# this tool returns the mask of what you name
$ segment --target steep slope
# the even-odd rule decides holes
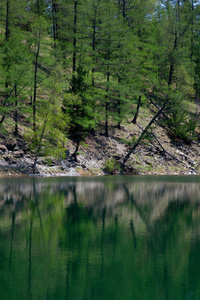
[[[66,155],[65,159],[60,159],[49,156],[39,156],[37,165],[36,174],[41,176],[76,175],[91,175],[116,174],[120,174],[120,164],[123,158],[140,135],[142,131],[148,123],[152,116],[149,110],[142,108],[138,118],[138,124],[126,123],[122,124],[122,129],[112,127],[108,138],[103,135],[100,126],[94,133],[89,135],[79,147],[78,162],[75,162],[72,156],[76,146],[73,142],[69,140],[66,150]],[[171,139],[164,128],[157,124],[152,127],[152,134],[142,141],[125,165],[124,174],[200,174],[199,146],[198,141],[194,141],[189,145],[178,139]],[[11,133],[6,135],[2,133],[0,141],[0,172],[1,176],[29,175],[33,173],[32,167],[35,154],[31,153],[27,143],[22,136],[16,138]]]

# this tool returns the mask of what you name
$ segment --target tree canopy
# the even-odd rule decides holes
[[[162,119],[163,125],[167,127],[171,134],[187,141],[193,138],[193,134],[197,123],[197,117],[189,113],[185,104],[194,101],[198,102],[200,98],[200,40],[199,27],[200,6],[197,0],[86,0],[57,0],[47,1],[39,0],[25,1],[3,0],[0,4],[0,67],[1,71],[0,92],[0,125],[2,130],[4,123],[8,122],[15,134],[19,134],[19,128],[25,124],[29,127],[29,134],[34,142],[38,143],[46,119],[57,120],[49,123],[61,133],[62,138],[73,136],[78,145],[83,138],[101,125],[106,136],[110,135],[110,126],[116,126],[120,129],[122,123],[134,118],[137,103],[139,108],[141,98],[157,107],[157,112],[167,100]],[[49,108],[47,113],[46,107],[54,107],[56,114]]]

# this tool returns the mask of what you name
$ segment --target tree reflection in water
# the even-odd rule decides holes
[[[4,299],[132,299],[200,299],[200,272],[198,267],[200,246],[199,237],[199,204],[200,186],[198,177],[159,177],[120,177],[86,178],[50,178],[0,179],[0,289]]]

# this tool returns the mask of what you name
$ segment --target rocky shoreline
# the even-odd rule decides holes
[[[7,143],[0,142],[0,177],[21,176],[100,176],[110,174],[116,175],[120,173],[118,168],[114,168],[109,173],[105,167],[107,162],[116,161],[119,165],[125,154],[130,149],[130,145],[121,141],[117,135],[107,138],[99,133],[87,137],[84,144],[80,147],[78,157],[78,162],[75,162],[72,156],[75,146],[73,142],[69,143],[65,160],[46,156],[39,156],[36,168],[33,172],[34,154],[31,154],[21,140],[17,140]],[[175,144],[165,137],[160,144],[153,142],[143,143],[140,145],[127,163],[123,174],[167,175],[200,175],[200,165],[198,143],[194,143],[190,145],[186,145],[182,143]]]

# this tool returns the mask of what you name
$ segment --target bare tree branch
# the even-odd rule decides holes
[[[167,98],[163,105],[158,112],[154,116],[145,128],[136,142],[126,155],[123,160],[121,166],[121,171],[125,170],[124,169],[125,164],[127,160],[128,160],[130,156],[135,150],[140,143],[143,139],[148,130],[151,126],[156,120],[165,108],[168,101],[168,99]]]

